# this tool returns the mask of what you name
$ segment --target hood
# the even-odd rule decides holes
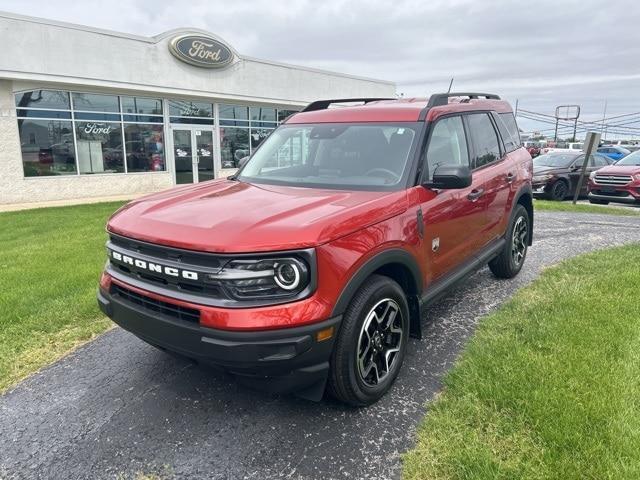
[[[128,204],[114,214],[106,225],[110,232],[144,241],[198,251],[240,253],[307,248],[328,242],[401,213],[407,208],[405,191],[392,192],[348,191],[295,187],[260,185],[222,179],[173,189],[136,200]]]
[[[640,166],[626,165],[610,165],[597,170],[598,174],[623,175],[632,175],[640,173]]]

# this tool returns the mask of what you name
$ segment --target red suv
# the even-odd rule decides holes
[[[428,304],[472,271],[487,264],[498,278],[511,278],[520,271],[532,238],[532,160],[521,144],[511,106],[494,94],[436,94],[426,99],[360,99],[317,101],[289,118],[265,140],[235,176],[158,193],[132,202],[115,213],[108,222],[108,263],[101,278],[98,299],[101,308],[115,322],[152,345],[226,370],[245,383],[276,392],[294,392],[305,398],[319,400],[327,388],[336,398],[353,405],[373,404],[390,388],[402,365],[410,335],[420,337],[422,312]]]
[[[590,203],[599,204],[608,204],[609,202],[630,203],[640,204],[640,151],[636,151],[626,156],[613,165],[605,167],[591,173],[588,185],[588,196]]]

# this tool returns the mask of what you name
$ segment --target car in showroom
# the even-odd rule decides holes
[[[561,201],[575,193],[584,164],[585,154],[579,151],[572,152],[565,151],[561,152],[552,152],[536,157],[533,161],[534,168],[532,182],[534,196],[557,201]],[[601,168],[611,164],[612,160],[600,154],[591,154],[586,171],[586,176]],[[583,179],[580,195],[583,196],[587,195],[587,180]]]
[[[588,185],[588,198],[591,204],[607,204],[611,202],[633,204],[640,204],[640,150],[632,153],[618,161],[613,165],[605,167],[590,174]]]
[[[98,303],[103,312],[121,326],[155,347],[227,370],[243,384],[273,392],[292,392],[306,399],[320,400],[326,391],[346,404],[365,407],[381,398],[390,389],[402,366],[410,336],[420,337],[422,316],[427,306],[472,272],[487,265],[497,278],[512,278],[521,271],[533,236],[532,159],[522,146],[511,105],[494,94],[454,93],[432,95],[427,99],[356,99],[316,101],[285,120],[232,176],[154,194],[129,202],[108,220],[107,264],[99,282]]]

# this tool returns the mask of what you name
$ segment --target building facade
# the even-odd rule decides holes
[[[319,99],[363,97],[394,97],[394,83],[244,57],[212,33],[195,29],[176,29],[150,38],[6,13],[0,13],[0,149],[0,204],[22,203],[135,194],[155,191],[176,185],[198,182],[226,175],[266,137],[285,118],[311,101]]]

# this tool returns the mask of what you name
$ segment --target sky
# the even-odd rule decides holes
[[[383,1],[333,0],[232,0],[184,1],[144,0],[130,1],[0,0],[0,10],[142,35],[152,36],[177,27],[198,27],[219,35],[243,55],[393,81],[397,84],[397,92],[406,96],[427,96],[431,93],[446,91],[453,76],[453,91],[483,91],[497,93],[522,109],[553,116],[556,105],[577,104],[581,106],[580,121],[596,121],[603,117],[606,102],[606,117],[640,112],[640,11],[634,1],[612,0],[608,2],[587,0],[578,1],[406,0]],[[554,128],[550,125],[519,117],[522,130]],[[629,116],[612,122],[638,119],[638,123],[626,124],[624,132],[640,131],[640,117]]]

